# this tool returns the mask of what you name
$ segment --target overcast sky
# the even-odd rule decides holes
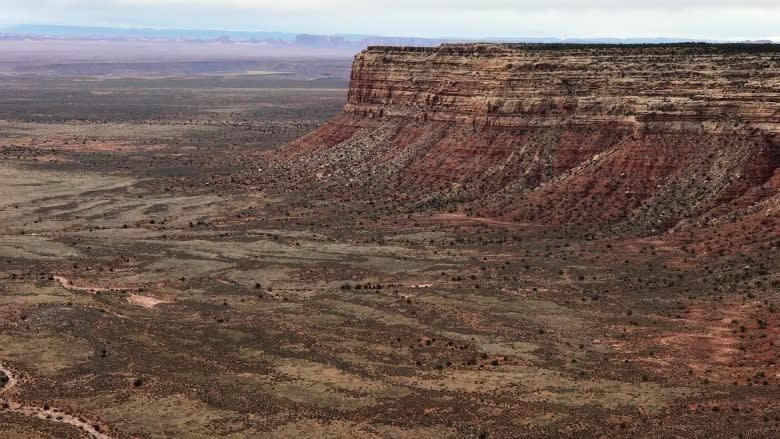
[[[438,37],[442,36],[465,37],[676,37],[707,39],[780,39],[780,0],[480,0],[161,0],[0,0],[0,26],[23,24],[52,24],[129,27],[187,28],[299,32],[326,34],[345,33]]]

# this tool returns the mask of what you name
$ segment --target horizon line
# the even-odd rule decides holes
[[[261,35],[275,35],[292,37],[303,36],[355,38],[345,42],[357,42],[368,39],[412,39],[436,41],[488,42],[518,42],[540,40],[550,40],[562,42],[581,41],[649,41],[679,42],[722,43],[762,42],[775,43],[780,37],[774,36],[755,38],[736,38],[730,39],[657,36],[637,36],[625,37],[603,36],[573,37],[549,36],[481,36],[477,37],[461,36],[438,36],[392,35],[353,33],[324,33],[308,32],[213,28],[181,27],[114,26],[95,26],[60,24],[46,24],[24,23],[25,24],[0,25],[0,33],[7,34],[76,37],[108,37],[117,35],[102,34],[98,32],[102,31],[150,33],[149,37],[172,37],[176,35],[150,35],[155,32],[175,33],[180,32],[219,34],[214,37],[230,37],[230,34],[246,34],[246,38],[252,34]],[[88,32],[79,34],[57,33],[57,30],[75,32],[84,31]]]

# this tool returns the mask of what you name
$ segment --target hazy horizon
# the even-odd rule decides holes
[[[410,34],[397,35],[379,34],[335,33],[331,34],[301,31],[274,31],[235,29],[203,28],[176,28],[129,26],[91,26],[40,24],[22,24],[11,26],[0,26],[0,34],[13,35],[28,35],[44,37],[70,37],[74,38],[113,37],[161,38],[208,39],[227,38],[238,41],[255,39],[269,40],[293,41],[298,37],[308,35],[318,37],[343,38],[345,42],[361,42],[367,40],[414,40],[435,42],[452,41],[477,42],[544,42],[548,41],[575,42],[665,42],[730,42],[771,40],[767,38],[745,39],[709,39],[701,38],[637,36],[631,37],[605,37],[596,35],[588,37],[524,36],[504,36],[488,35],[477,37],[470,37],[449,35],[431,36],[422,36]]]
[[[374,35],[392,37],[487,39],[540,38],[585,39],[655,39],[739,41],[743,40],[780,39],[776,24],[780,19],[780,4],[766,0],[747,0],[736,6],[732,2],[695,0],[674,2],[665,0],[649,4],[633,1],[596,0],[585,3],[570,0],[528,1],[488,0],[412,1],[408,0],[361,2],[354,0],[337,0],[324,4],[310,0],[292,0],[282,4],[266,0],[104,0],[42,0],[34,3],[17,0],[2,0],[3,11],[0,28],[28,25],[82,26],[133,29],[207,30],[236,32],[303,33],[322,35]]]

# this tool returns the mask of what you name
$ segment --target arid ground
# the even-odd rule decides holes
[[[345,80],[301,80],[265,75],[231,76],[85,79],[8,76],[0,82],[0,368],[2,372],[0,438],[232,438],[279,437],[433,438],[588,437],[777,438],[780,434],[780,369],[777,344],[780,340],[780,245],[773,243],[744,252],[713,252],[680,234],[647,238],[469,216],[457,209],[440,210],[413,197],[370,193],[367,185],[345,185],[339,197],[301,185],[289,166],[280,170],[267,151],[305,135],[342,111],[347,96]]]

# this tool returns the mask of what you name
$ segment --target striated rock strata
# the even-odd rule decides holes
[[[446,121],[477,126],[524,127],[558,126],[563,122],[580,125],[615,124],[631,130],[656,131],[719,132],[730,131],[742,124],[774,132],[780,131],[780,71],[777,52],[736,52],[712,46],[656,46],[592,47],[461,45],[436,48],[408,48],[372,47],[357,56],[354,63],[346,113],[361,116],[411,117],[421,121]]]
[[[510,221],[580,224],[607,224],[647,233],[747,220],[763,224],[761,228],[777,235],[780,204],[780,46],[764,45],[569,46],[472,44],[443,46],[436,48],[372,47],[356,56],[345,113],[319,130],[277,152],[291,172],[312,178],[319,185],[364,185],[371,189],[418,195],[436,209],[464,209],[468,214],[494,216]]]

